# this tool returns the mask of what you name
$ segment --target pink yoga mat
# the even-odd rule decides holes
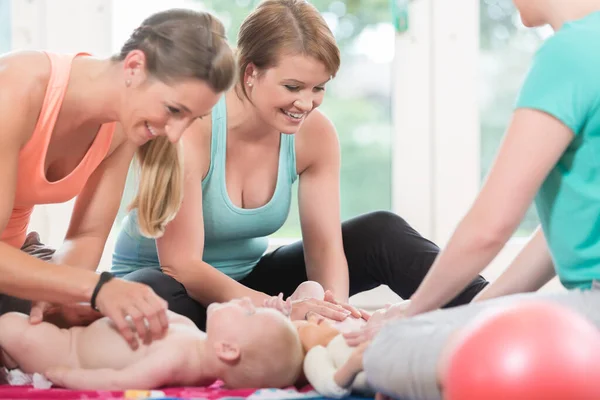
[[[35,389],[31,386],[20,386],[0,385],[0,399],[43,399],[52,400],[59,399],[63,400],[80,399],[100,399],[105,400],[135,398],[134,395],[143,395],[136,398],[146,398],[141,391],[79,391],[63,389]],[[234,397],[241,398],[245,398],[256,392],[256,389],[231,390],[222,389],[222,383],[218,382],[208,387],[196,387],[168,388],[159,390],[165,394],[157,398],[198,399],[215,400]],[[310,390],[310,386],[297,392],[299,398],[306,396]],[[295,391],[295,389],[290,389],[290,391]]]
[[[131,399],[134,394],[143,395],[142,391],[80,391],[61,389],[35,389],[30,386],[20,386],[0,385],[0,399],[46,399],[50,400],[57,399],[67,400],[76,399],[100,399],[104,400],[113,399],[122,399],[127,398],[126,395]],[[247,397],[256,391],[254,389],[240,390],[226,390],[221,388],[220,384],[216,384],[208,387],[172,388],[163,389],[159,390],[164,393],[166,397],[188,399],[200,399],[215,400],[227,397]],[[146,398],[142,396],[137,398]]]

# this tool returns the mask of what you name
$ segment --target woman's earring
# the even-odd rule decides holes
[[[252,87],[252,83],[249,81],[248,80],[247,85],[250,87]]]
[[[131,80],[129,79],[127,79],[126,82],[125,81],[127,87],[129,87],[131,84]]]

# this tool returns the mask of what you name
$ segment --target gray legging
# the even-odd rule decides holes
[[[364,367],[369,383],[377,390],[396,398],[415,400],[428,400],[441,399],[442,395],[437,383],[436,370],[442,350],[450,335],[484,311],[493,308],[511,305],[517,302],[531,300],[546,300],[560,304],[576,311],[600,328],[600,286],[595,282],[592,290],[584,291],[577,290],[550,294],[540,294],[536,293],[520,294],[428,313],[413,318],[392,322],[384,327],[366,350],[364,356]]]

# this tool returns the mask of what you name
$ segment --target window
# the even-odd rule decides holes
[[[480,9],[480,62],[481,80],[480,105],[481,137],[481,175],[483,180],[486,176],[497,152],[502,138],[508,125],[518,91],[525,77],[534,53],[540,45],[546,30],[533,30],[523,27],[519,16],[511,0],[481,0]],[[532,205],[516,233],[517,236],[528,236],[538,224],[537,213]]]
[[[0,0],[0,54],[10,51],[12,47],[11,42],[12,37],[11,32],[11,11],[10,4],[11,0]]]
[[[322,13],[336,37],[342,53],[342,66],[336,78],[327,87],[326,98],[321,108],[337,127],[342,151],[341,191],[343,220],[370,211],[380,209],[391,210],[391,139],[392,135],[391,104],[391,68],[394,51],[394,32],[389,11],[389,0],[361,0],[357,1],[313,0],[312,2]],[[127,2],[113,0],[113,47],[115,52],[135,27],[151,13],[173,7],[185,7],[195,9],[206,9],[215,13],[226,26],[230,41],[234,46],[239,26],[258,2],[254,0],[181,0],[174,2],[159,1]],[[279,238],[299,238],[300,234],[296,186],[289,218],[283,228],[274,235]],[[128,204],[135,191],[134,179],[129,179],[123,204]],[[123,206],[118,218],[123,218],[124,212]]]

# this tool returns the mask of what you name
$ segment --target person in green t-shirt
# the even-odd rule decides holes
[[[529,27],[550,24],[555,32],[538,50],[518,96],[514,113],[498,155],[481,191],[410,301],[388,309],[384,317],[360,330],[345,335],[351,345],[375,338],[364,353],[364,368],[370,383],[377,389],[402,398],[439,398],[443,389],[442,375],[444,355],[448,352],[451,335],[481,313],[491,308],[531,299],[557,302],[578,312],[600,326],[600,218],[600,0],[514,0],[524,24]],[[433,312],[455,295],[493,260],[516,230],[530,205],[535,201],[541,224],[517,258],[498,279],[475,297],[475,304]],[[526,292],[535,292],[556,275],[567,290],[563,293],[515,295]],[[493,301],[479,302],[499,297]]]

